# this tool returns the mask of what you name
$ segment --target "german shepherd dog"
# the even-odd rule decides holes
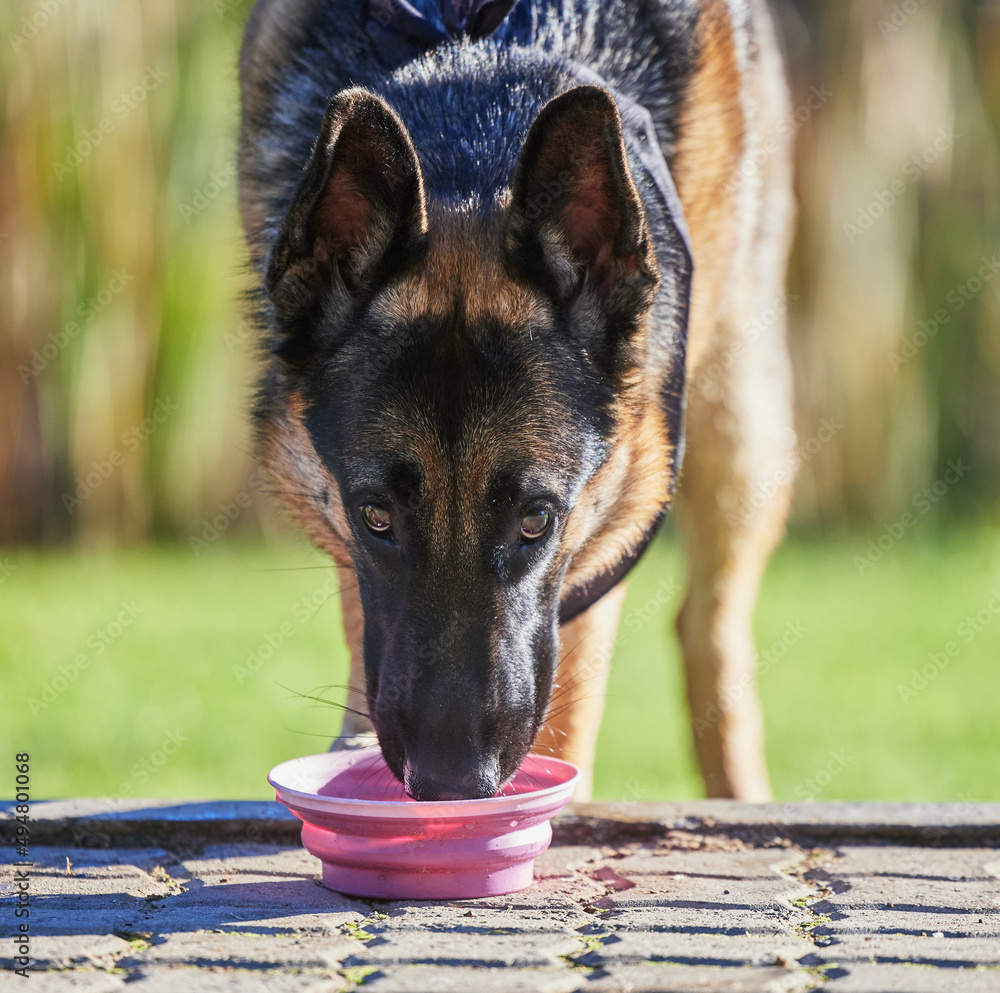
[[[241,53],[240,208],[259,287],[254,300],[268,354],[256,406],[260,456],[295,519],[337,566],[352,675],[341,746],[374,734],[391,770],[418,801],[486,797],[501,788],[533,745],[576,763],[584,772],[576,798],[587,798],[610,658],[628,570],[651,539],[676,494],[690,577],[678,623],[697,755],[709,795],[759,800],[770,796],[754,677],[751,614],[765,560],[783,531],[795,458],[789,363],[780,308],[792,213],[788,93],[772,15],[759,0],[259,0],[249,17]]]

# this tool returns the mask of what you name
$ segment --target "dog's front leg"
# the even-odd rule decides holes
[[[569,761],[579,767],[582,775],[573,798],[578,801],[591,799],[593,785],[593,764],[604,705],[605,692],[620,612],[625,598],[626,584],[621,582],[592,606],[560,628],[560,659],[546,722],[536,741],[535,750]]]
[[[364,623],[360,595],[356,573],[351,566],[338,566],[338,577],[342,617],[345,637],[350,654],[350,673],[348,683],[347,707],[340,734],[333,742],[330,751],[377,744],[373,726],[367,715],[368,708],[365,690],[365,675],[363,657],[363,643]]]

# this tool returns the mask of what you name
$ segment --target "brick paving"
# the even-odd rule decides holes
[[[30,977],[26,987],[14,972],[14,868],[0,864],[0,988],[43,993],[255,991],[329,993],[361,989],[368,993],[688,993],[793,993],[814,989],[842,993],[1000,993],[1000,805],[883,806],[879,805],[589,804],[572,808],[557,821],[555,844],[537,862],[533,887],[507,897],[437,902],[359,900],[328,891],[318,884],[319,864],[296,844],[297,824],[275,805],[74,802],[35,805],[31,852]],[[0,808],[0,841],[9,860],[14,829],[8,808]]]

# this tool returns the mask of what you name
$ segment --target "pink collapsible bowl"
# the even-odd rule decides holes
[[[352,895],[390,899],[453,899],[512,893],[531,885],[534,859],[548,847],[552,836],[550,819],[566,804],[581,773],[567,761],[528,754],[512,780],[493,798],[419,803],[406,795],[376,747],[301,757],[281,764],[272,769],[267,780],[276,789],[276,798],[303,821],[302,840],[306,849],[323,862],[322,879],[327,888]]]

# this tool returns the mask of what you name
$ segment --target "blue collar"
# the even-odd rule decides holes
[[[366,25],[374,22],[379,30],[368,29],[380,57],[394,63],[411,52],[414,44],[422,48],[432,47],[450,40],[465,37],[475,40],[489,36],[499,27],[517,5],[518,0],[367,0],[364,18]]]

